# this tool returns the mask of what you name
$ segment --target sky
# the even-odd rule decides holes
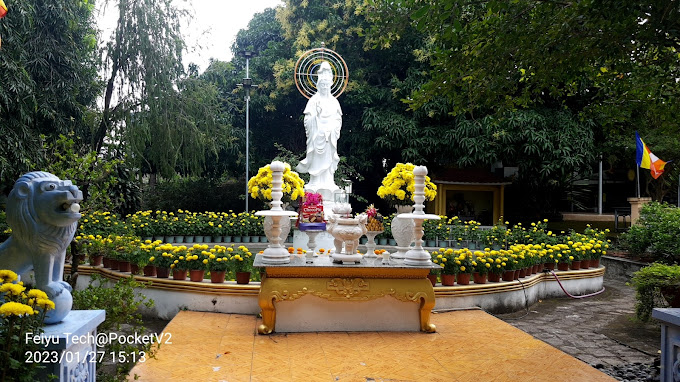
[[[210,58],[228,62],[233,56],[230,48],[236,37],[238,31],[247,27],[254,14],[283,4],[283,0],[176,0],[176,4],[182,8],[186,2],[193,8],[194,18],[188,26],[183,26],[185,38],[189,51],[185,53],[184,61],[185,67],[191,62],[198,64],[200,71],[206,70]],[[98,23],[103,32],[102,37],[106,42],[116,24],[117,10],[110,5],[109,8],[99,14]]]

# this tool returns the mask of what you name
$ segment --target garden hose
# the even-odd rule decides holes
[[[547,270],[547,269],[543,272],[548,271],[554,276],[564,293],[571,298],[576,299],[578,299],[590,297],[597,295],[605,291],[605,290],[604,286],[600,291],[586,295],[574,296],[567,292],[556,274],[553,270]]]

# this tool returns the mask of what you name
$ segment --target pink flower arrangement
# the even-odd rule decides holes
[[[304,199],[303,206],[312,206],[321,205],[322,203],[322,195],[318,193],[314,193],[306,192],[305,195]]]

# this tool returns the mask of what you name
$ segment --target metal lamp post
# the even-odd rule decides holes
[[[245,212],[249,212],[249,194],[248,190],[249,170],[249,110],[250,92],[251,88],[257,88],[257,85],[253,85],[252,80],[249,76],[249,59],[254,55],[249,50],[242,53],[246,59],[246,75],[243,79],[243,83],[238,85],[245,89],[246,113],[246,137],[245,160],[245,183],[246,181],[245,190]]]

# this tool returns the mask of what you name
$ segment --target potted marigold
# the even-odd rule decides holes
[[[227,249],[228,259],[228,267],[230,271],[234,273],[237,284],[248,284],[250,280],[252,265],[252,253],[244,246],[240,246],[235,249],[233,245]]]
[[[189,270],[190,280],[196,282],[200,282],[203,280],[209,257],[211,252],[210,251],[208,245],[195,244],[187,253],[184,257],[184,269]],[[178,266],[180,266],[178,261]]]
[[[454,251],[454,264],[456,275],[456,280],[459,285],[469,285],[470,277],[474,267],[473,264],[473,255],[471,251],[467,249],[462,249]]]
[[[486,258],[486,254],[489,252],[474,251],[474,258],[471,263],[472,267],[473,275],[473,279],[475,284],[485,284],[487,280],[487,276],[491,267],[491,262],[494,260]]]
[[[455,276],[456,266],[454,260],[454,252],[451,248],[447,249],[441,248],[439,250],[432,253],[433,258],[433,262],[441,266],[441,277],[442,285],[446,286],[450,286],[454,285],[455,281]]]
[[[156,269],[156,276],[159,278],[168,278],[170,271],[175,260],[175,255],[173,246],[170,244],[157,245],[161,243],[157,242],[157,241],[147,245],[153,248],[153,255],[149,259],[149,264],[153,264]]]
[[[208,257],[207,267],[209,271],[212,283],[223,283],[225,279],[226,272],[229,267],[229,256],[227,253],[227,247],[219,245],[216,245],[212,248],[216,251],[211,251]]]

